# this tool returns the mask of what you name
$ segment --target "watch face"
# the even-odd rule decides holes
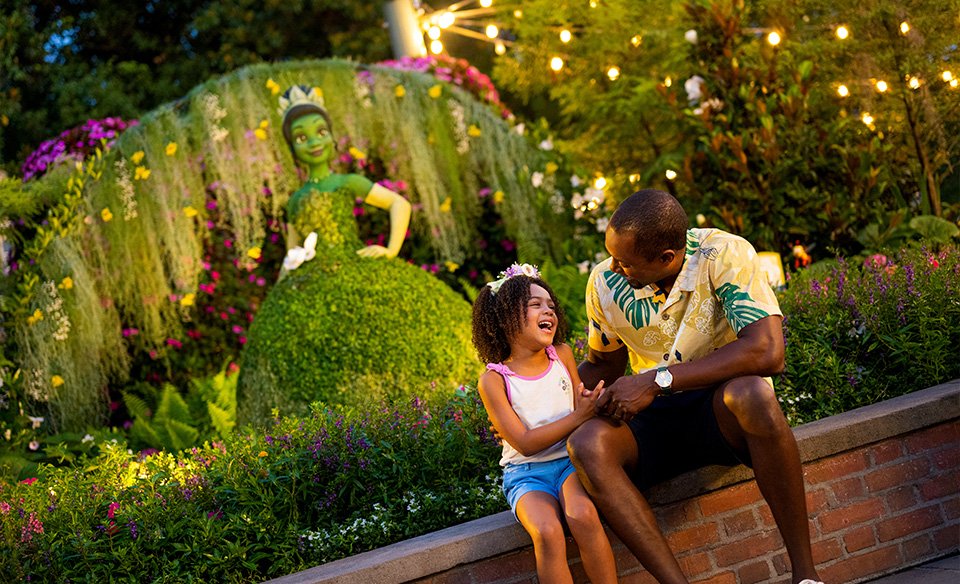
[[[668,387],[672,384],[673,376],[669,371],[664,369],[665,370],[658,371],[655,377],[655,381],[660,388]]]

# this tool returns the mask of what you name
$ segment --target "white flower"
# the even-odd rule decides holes
[[[34,440],[29,443],[29,446],[30,450],[38,450],[39,446],[39,442]]]
[[[587,201],[591,201],[598,205],[603,203],[605,199],[605,195],[603,190],[591,187],[587,187],[589,188],[585,189],[584,197]]]
[[[688,96],[688,102],[693,103],[701,99],[702,95],[701,85],[706,81],[700,75],[694,75],[684,83],[684,88]]]
[[[595,260],[597,263],[602,262],[605,258],[606,260],[606,255],[602,252],[597,252],[595,255]]]
[[[521,123],[514,126],[513,130],[518,134],[522,136],[525,132],[525,123]]]
[[[575,220],[578,220],[582,218],[584,214],[583,211],[578,208],[575,212],[574,215]]]
[[[539,277],[539,273],[536,267],[529,264],[523,264],[519,267],[524,275],[532,278]]]
[[[590,270],[590,263],[589,259],[584,261],[577,264],[578,270],[580,274],[587,274]]]
[[[11,429],[7,429],[4,433],[4,438],[9,441],[11,438],[12,434],[11,433]]]
[[[544,174],[540,172],[534,172],[532,176],[532,182],[533,186],[538,188],[543,184]]]
[[[692,44],[697,44],[698,40],[697,30],[691,29],[685,32],[685,39]]]
[[[298,246],[288,250],[287,256],[283,259],[283,268],[286,270],[291,271],[299,267],[305,259],[306,251],[304,248]]]
[[[574,193],[571,199],[571,203],[572,207],[577,208],[581,207],[583,203],[583,196],[579,193]]]
[[[306,252],[304,259],[304,261],[308,261],[315,256],[315,252],[316,244],[318,236],[315,232],[310,232],[306,238],[303,246]]]
[[[576,188],[581,185],[581,181],[577,175],[572,175],[570,179],[571,185],[575,188]]]
[[[697,225],[700,226],[704,225],[706,221],[706,217],[701,213],[696,215],[696,219]]]
[[[44,419],[43,417],[39,417],[27,416],[30,420],[32,424],[32,428],[35,429],[39,428]]]
[[[547,138],[539,144],[539,148],[542,150],[549,151],[553,149],[553,144],[551,139]]]
[[[609,219],[605,217],[598,219],[596,225],[598,232],[605,232],[609,222]]]
[[[720,111],[723,107],[723,103],[717,98],[711,98],[706,102],[706,106],[715,111]]]
[[[94,437],[90,434],[86,434],[83,438],[81,442],[84,443],[94,441]]]

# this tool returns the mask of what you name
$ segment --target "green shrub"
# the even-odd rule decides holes
[[[265,580],[506,509],[499,486],[498,449],[486,433],[486,416],[475,392],[469,391],[450,401],[412,399],[400,405],[375,404],[364,409],[314,408],[310,416],[278,420],[267,430],[251,430],[175,455],[164,452],[140,459],[119,442],[101,444],[102,453],[72,468],[43,467],[37,479],[0,486],[0,571],[12,580],[38,582],[245,582]]]
[[[781,296],[786,344],[786,369],[777,386],[783,408],[793,424],[803,423],[873,403],[960,377],[960,250],[950,247],[935,253],[919,247],[899,252],[894,256],[876,254],[863,261],[841,259],[805,270],[791,280],[787,289]]]

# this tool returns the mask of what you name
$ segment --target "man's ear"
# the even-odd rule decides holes
[[[662,251],[658,259],[665,265],[668,265],[673,262],[676,256],[676,251],[669,249]]]

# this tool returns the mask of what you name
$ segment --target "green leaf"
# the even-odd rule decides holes
[[[909,224],[911,228],[918,232],[924,238],[934,242],[943,244],[948,243],[952,238],[957,237],[960,231],[956,225],[949,221],[933,215],[921,215],[910,220]]]

